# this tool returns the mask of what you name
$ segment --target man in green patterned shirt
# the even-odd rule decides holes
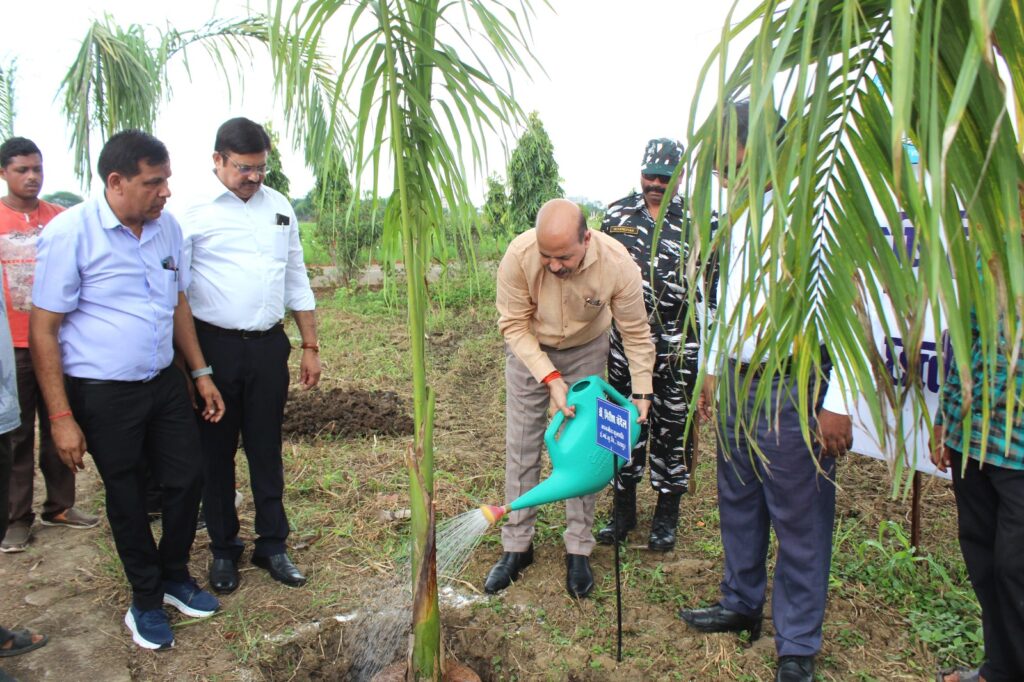
[[[940,673],[942,682],[1008,682],[1024,680],[1024,649],[1019,642],[1024,629],[1024,359],[1018,359],[1008,392],[1008,358],[999,353],[990,369],[991,381],[987,397],[983,392],[984,356],[975,325],[971,362],[972,394],[966,397],[954,359],[942,390],[934,428],[932,460],[941,472],[951,468],[958,513],[959,541],[969,576],[982,609],[985,660],[979,670],[957,670]],[[988,420],[983,417],[982,405],[989,404]]]

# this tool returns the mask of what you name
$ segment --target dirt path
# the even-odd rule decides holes
[[[111,596],[108,592],[109,578],[99,575],[105,565],[103,540],[110,534],[105,522],[95,529],[79,530],[41,526],[37,519],[29,549],[22,553],[0,555],[0,582],[6,586],[0,597],[0,617],[5,626],[27,627],[50,636],[50,642],[41,649],[19,657],[0,659],[0,668],[24,682],[40,680],[87,680],[97,682],[128,682],[132,679],[127,661],[131,639],[123,625],[113,619],[108,603]],[[100,487],[95,468],[91,467],[79,475],[77,487],[80,506],[93,511]],[[37,475],[36,500],[42,495]]]

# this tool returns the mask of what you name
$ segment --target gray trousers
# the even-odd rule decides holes
[[[729,383],[730,401],[719,411],[724,415],[719,436],[717,472],[721,532],[725,557],[721,604],[731,610],[748,615],[759,614],[765,601],[767,578],[766,562],[770,528],[774,528],[779,543],[772,592],[772,613],[778,655],[815,655],[820,649],[827,594],[835,510],[835,457],[819,458],[821,472],[815,464],[820,448],[809,449],[800,432],[800,412],[806,412],[813,434],[819,405],[800,405],[797,387],[790,378],[754,378],[748,394],[737,396],[731,377],[721,377]],[[770,400],[754,422],[735,430],[738,414],[750,415],[759,381],[772,381]],[[752,438],[768,460],[767,465],[756,457]]]
[[[541,471],[541,449],[546,428],[549,397],[547,386],[534,379],[524,364],[506,347],[506,470],[505,503],[511,502],[538,484]],[[603,334],[583,346],[560,350],[546,348],[547,355],[569,385],[591,374],[604,377],[609,343],[607,334]],[[590,495],[566,500],[566,529],[563,536],[567,553],[589,556],[595,544],[592,532],[596,495]],[[502,543],[505,552],[522,552],[527,550],[532,540],[537,512],[535,507],[512,512],[502,528]]]

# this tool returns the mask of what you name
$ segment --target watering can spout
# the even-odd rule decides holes
[[[508,509],[504,506],[488,505],[481,505],[480,510],[483,515],[491,526],[499,520],[507,513]]]
[[[553,470],[550,477],[502,508],[507,512],[595,493],[605,487],[624,462],[597,444],[598,414],[598,397],[611,401],[627,409],[630,415],[629,441],[631,449],[640,437],[637,425],[638,411],[634,405],[600,377],[592,375],[573,384],[569,390],[567,404],[575,407],[575,417],[566,419],[561,412],[555,414],[545,433],[545,442],[552,461]]]

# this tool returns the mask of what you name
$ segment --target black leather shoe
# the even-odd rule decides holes
[[[762,627],[762,614],[751,616],[744,615],[730,610],[719,604],[713,606],[699,609],[684,609],[679,612],[679,617],[691,627],[699,631],[708,633],[749,631],[751,643],[760,637]]]
[[[588,556],[572,554],[567,554],[566,559],[567,568],[566,583],[567,590],[570,596],[581,599],[587,597],[594,587],[593,575]]]
[[[815,660],[814,656],[802,656],[788,655],[779,657],[779,663],[776,676],[775,678],[776,682],[813,682],[815,666]]]
[[[306,578],[292,562],[285,552],[267,557],[259,556],[252,556],[252,563],[257,566],[266,569],[273,579],[291,587],[298,587],[306,584]]]
[[[495,594],[507,588],[514,580],[518,578],[521,571],[533,563],[533,548],[532,543],[525,552],[504,552],[499,560],[491,569],[485,581],[484,589],[487,594]]]
[[[211,587],[215,592],[223,594],[230,593],[234,591],[238,588],[240,579],[236,561],[228,559],[222,559],[214,558],[209,573],[209,583]]]

